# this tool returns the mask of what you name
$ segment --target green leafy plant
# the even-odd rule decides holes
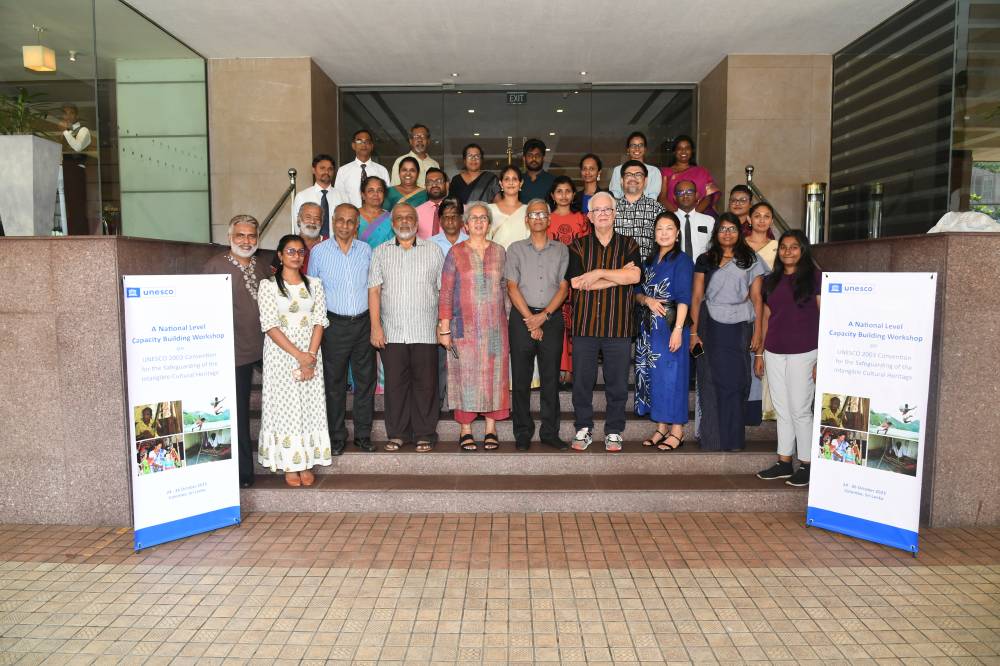
[[[22,87],[13,95],[0,95],[0,134],[15,135],[32,134],[38,136],[45,136],[39,125],[45,120],[49,112],[49,105],[43,102],[44,93],[30,93]]]

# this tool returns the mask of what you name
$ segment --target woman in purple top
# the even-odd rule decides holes
[[[812,259],[808,240],[802,231],[795,229],[783,233],[779,240],[775,269],[764,281],[765,306],[763,319],[764,351],[755,355],[755,372],[759,377],[766,371],[773,406],[777,416],[778,462],[756,475],[763,480],[787,479],[786,484],[794,486],[807,486],[809,479],[818,334],[821,278]],[[797,453],[799,468],[793,471],[792,456]]]

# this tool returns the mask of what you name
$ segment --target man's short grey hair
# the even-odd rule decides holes
[[[526,204],[526,208],[531,206],[535,204],[544,204],[549,209],[549,203],[546,199],[537,197],[532,199]]]
[[[589,208],[593,210],[593,204],[596,199],[600,196],[607,197],[611,204],[612,208],[616,207],[617,200],[614,195],[609,192],[605,191],[597,191],[591,198],[589,204]]]
[[[259,223],[256,218],[248,214],[240,214],[233,217],[229,223],[228,228],[228,232],[230,235],[237,224],[248,224],[253,226],[256,232],[259,228]]]
[[[390,216],[393,221],[395,220],[397,210],[404,208],[408,208],[414,211],[416,215],[416,208],[411,204],[402,201],[395,204],[391,210]]]
[[[463,216],[463,223],[467,224],[471,213],[472,209],[479,206],[485,210],[489,224],[492,225],[493,220],[491,211],[488,204],[485,202],[480,200],[478,201],[470,201],[465,206]]]
[[[320,210],[320,213],[322,213],[322,207],[320,204],[313,202],[306,202],[301,205],[298,210],[297,217],[297,222],[301,223],[302,219],[301,214],[303,209],[307,207],[314,207]]]

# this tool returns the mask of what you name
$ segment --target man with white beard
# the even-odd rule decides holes
[[[253,368],[261,365],[264,335],[261,331],[257,299],[258,283],[270,275],[266,262],[257,262],[256,254],[258,242],[258,221],[250,215],[237,215],[230,221],[228,229],[229,250],[208,260],[203,269],[204,274],[227,274],[231,276],[233,312],[236,390],[235,404],[238,434],[238,455],[240,486],[246,489],[254,483],[254,466],[252,445],[250,439],[250,398]]]
[[[297,220],[297,224],[299,235],[305,245],[306,255],[302,268],[303,273],[307,272],[310,258],[313,248],[321,242],[328,239],[321,233],[322,217],[322,210],[319,204],[309,202],[302,205],[299,209]]]
[[[316,155],[312,161],[313,185],[297,193],[294,198],[291,209],[292,222],[297,224],[300,210],[304,203],[316,203],[326,215],[321,215],[320,234],[324,240],[331,236],[334,208],[345,200],[334,188],[334,179],[336,172],[336,166],[333,157],[327,154],[322,153]]]
[[[368,276],[368,300],[372,346],[380,350],[385,374],[385,421],[388,440],[385,450],[396,451],[406,442],[416,442],[419,452],[436,443],[439,413],[437,331],[438,300],[444,256],[437,243],[417,237],[418,219],[414,206],[399,202],[392,210],[392,225],[396,238],[385,242],[373,249]]]

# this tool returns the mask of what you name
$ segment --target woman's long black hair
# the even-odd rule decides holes
[[[816,268],[811,253],[811,247],[805,234],[800,229],[793,229],[783,232],[778,241],[779,253],[782,242],[787,238],[791,238],[798,242],[801,250],[801,254],[793,276],[793,296],[795,303],[800,305],[809,301],[815,294],[815,274]],[[783,266],[776,265],[773,271],[764,280],[764,291],[766,296],[770,296],[778,286],[784,274]],[[776,259],[776,264],[780,264],[780,259]]]
[[[659,258],[660,246],[655,240],[655,230],[658,222],[662,219],[669,219],[673,221],[677,234],[675,242],[672,248],[664,255],[663,259],[672,259],[678,255],[681,251],[682,243],[682,236],[681,225],[678,218],[674,212],[664,210],[656,216],[653,227],[654,243],[651,251],[649,255],[646,259],[645,265],[651,266],[658,262]]]
[[[284,281],[282,273],[283,267],[280,259],[286,247],[290,242],[295,241],[301,243],[305,248],[305,243],[300,236],[293,234],[287,234],[280,239],[278,243],[276,253],[271,265],[274,272],[273,278],[277,284],[281,294],[287,298],[289,296]],[[302,278],[307,291],[311,294],[311,290],[308,279],[302,272],[300,267],[299,273]]]
[[[553,179],[553,182],[546,196],[551,211],[555,211],[557,207],[553,196],[556,189],[559,185],[565,184],[569,185],[575,198],[576,192],[576,187],[571,177],[564,175],[560,175]]]
[[[740,219],[735,215],[729,212],[725,212],[720,215],[713,229],[710,245],[705,253],[713,266],[719,267],[724,254],[718,240],[719,230],[723,224],[728,222],[737,228],[737,240],[734,250],[734,260],[739,268],[746,270],[756,261],[756,253],[747,243],[743,235]]]

